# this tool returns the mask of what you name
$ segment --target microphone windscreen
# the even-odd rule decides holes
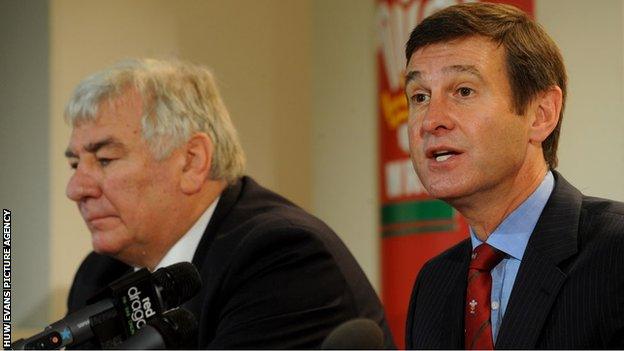
[[[329,334],[321,345],[321,349],[326,350],[364,349],[384,349],[384,337],[383,332],[377,323],[369,319],[353,319],[342,324],[336,328]]]
[[[153,273],[153,279],[162,289],[161,296],[165,305],[165,309],[170,309],[179,306],[197,294],[201,287],[201,277],[195,266],[189,262],[181,262],[159,269]]]

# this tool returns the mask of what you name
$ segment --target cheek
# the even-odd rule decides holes
[[[155,177],[146,177],[136,178],[123,179],[113,185],[116,186],[115,198],[111,200],[128,228],[137,238],[142,237],[147,233],[151,232],[151,226],[157,223],[158,217],[162,216],[164,210],[162,208],[166,196],[162,190],[162,186],[156,181]]]
[[[171,167],[164,166],[160,167],[158,165],[150,168],[148,172],[149,176],[145,178],[140,186],[143,190],[143,195],[148,199],[150,199],[159,210],[166,210],[169,203],[176,195],[178,191],[178,179]]]
[[[132,222],[132,219],[136,217],[140,217],[142,203],[142,189],[143,187],[140,182],[128,176],[115,179],[111,179],[104,183],[103,188],[107,198],[114,207],[120,216],[127,222]]]
[[[143,169],[136,167],[130,168],[109,170],[106,179],[103,183],[103,188],[109,199],[120,211],[123,210],[129,212],[137,212],[142,203],[142,199],[155,184],[149,179],[154,177],[150,175],[151,170]]]
[[[412,149],[417,146],[420,142],[421,140],[419,132],[420,128],[416,118],[411,118],[411,117],[408,119],[407,130],[409,144]]]
[[[523,118],[513,115],[501,116],[496,120],[492,120],[479,126],[474,128],[480,131],[474,132],[478,137],[476,142],[481,145],[480,153],[487,155],[488,159],[498,162],[504,159],[512,159],[514,154],[522,154],[524,150],[523,144],[526,138],[526,132],[523,127],[523,124],[518,119]]]
[[[413,129],[418,124],[420,119],[419,114],[416,110],[415,108],[411,107],[408,110],[408,114],[407,123],[410,129]]]

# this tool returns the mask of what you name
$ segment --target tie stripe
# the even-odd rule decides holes
[[[475,279],[482,274],[480,271],[475,271],[471,274],[469,275],[468,280],[468,284],[469,284]]]
[[[475,344],[483,332],[485,332],[486,328],[490,327],[492,325],[491,324],[490,320],[486,320],[488,321],[483,322],[476,333],[474,338],[470,346],[470,349],[474,349]]]

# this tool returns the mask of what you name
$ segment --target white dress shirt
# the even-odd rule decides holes
[[[219,200],[219,196],[204,212],[191,228],[176,242],[164,256],[155,268],[154,270],[181,262],[192,262],[193,257],[205,230],[213,214]]]

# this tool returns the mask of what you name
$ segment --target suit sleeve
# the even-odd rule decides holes
[[[279,349],[318,348],[327,334],[340,323],[354,317],[352,297],[342,273],[331,254],[322,241],[310,229],[283,227],[247,236],[231,254],[234,258],[223,283],[223,289],[220,293],[218,320],[215,336],[208,348],[227,349],[262,348]]]

